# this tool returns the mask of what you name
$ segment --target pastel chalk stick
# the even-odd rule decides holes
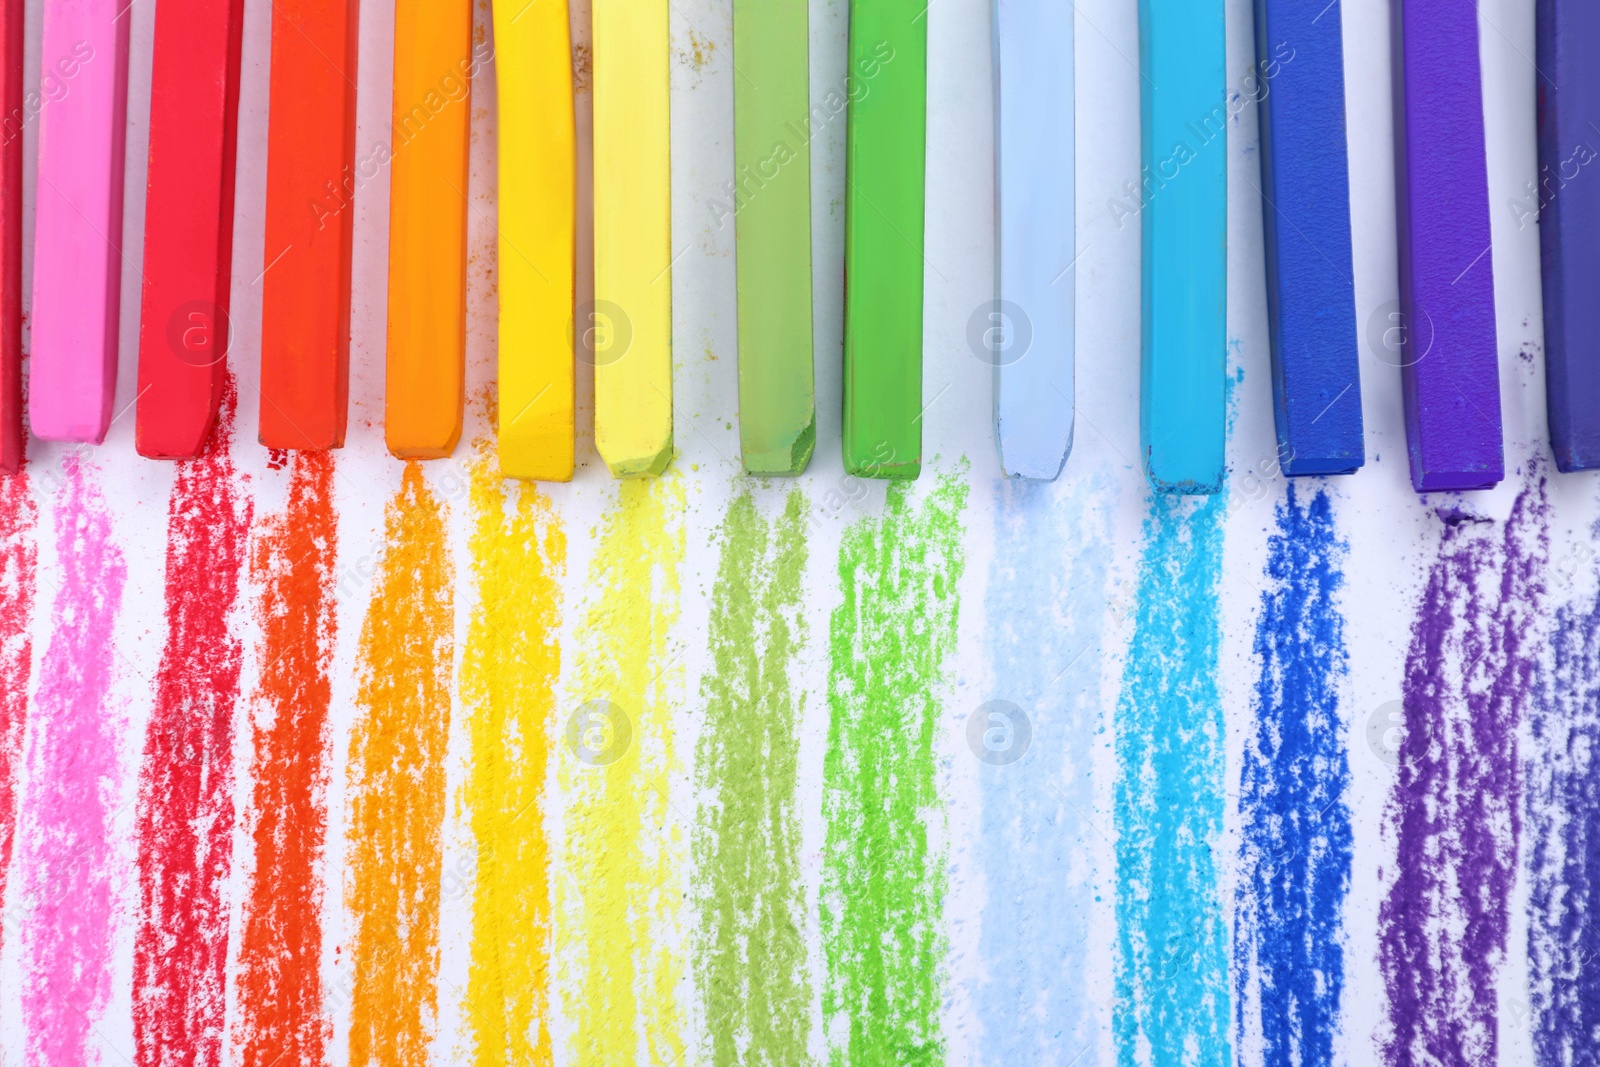
[[[734,60],[741,74],[734,82],[736,267],[737,271],[739,420],[742,461],[746,472],[757,475],[798,475],[808,466],[815,444],[815,407],[813,359],[808,1],[804,0],[734,0]]]
[[[994,0],[997,88],[996,179],[997,201],[997,300],[983,329],[983,349],[995,366],[994,425],[1001,470],[1005,477],[1053,481],[1059,476],[1072,445],[1074,420],[1075,227],[1074,72],[1074,7],[1051,0]]]
[[[50,0],[44,5],[40,78],[50,75],[69,89],[40,109],[31,316],[29,419],[33,434],[41,439],[100,443],[109,428],[115,391],[120,303],[121,243],[129,23],[122,0]]]
[[[1230,113],[1226,105],[1224,9],[1223,0],[1139,0],[1142,133],[1142,253],[1141,446],[1146,475],[1157,492],[1207,495],[1221,490],[1225,466],[1227,251],[1227,130]]]
[[[1537,11],[1538,122],[1539,180],[1523,207],[1522,219],[1537,215],[1541,238],[1547,404],[1552,449],[1558,469],[1564,472],[1600,469],[1600,242],[1600,64],[1600,6],[1581,0],[1539,0]]]
[[[577,152],[569,13],[567,0],[496,0],[493,6],[496,80],[498,96],[499,192],[498,454],[502,474],[515,479],[570,481],[575,468],[575,299],[577,220]]]
[[[356,181],[354,152],[358,7],[356,0],[274,0],[270,67],[266,212],[263,273],[260,442],[270,448],[320,450],[342,447],[346,430],[353,216]]]
[[[1281,470],[1289,476],[1347,474],[1362,467],[1365,457],[1354,294],[1340,4],[1319,0],[1255,0],[1257,68],[1253,76],[1260,92],[1261,170],[1273,394]]]
[[[865,90],[849,94],[847,139],[846,257],[843,454],[846,470],[854,476],[913,479],[920,473],[923,417],[922,378],[923,254],[925,198],[927,20],[924,0],[854,0],[850,5],[850,77]]]
[[[452,454],[462,430],[465,353],[466,278],[471,89],[474,62],[472,0],[396,0],[391,134],[389,256],[386,357],[385,440],[390,453],[401,459],[435,459]]]
[[[0,0],[0,473],[16,473],[24,459],[23,404],[21,366],[22,211],[23,189],[23,126],[24,0]]]
[[[156,12],[152,74],[135,442],[138,453],[149,458],[179,459],[199,455],[211,433],[222,394],[231,330],[229,312],[243,0],[163,0]]]
[[[614,477],[623,478],[660,475],[667,467],[673,452],[670,92],[669,0],[594,0],[592,10],[594,149],[595,308],[578,327],[594,337],[596,447]]]
[[[1455,0],[1404,0],[1393,5],[1398,207],[1403,394],[1412,483],[1417,492],[1489,488],[1502,480],[1504,469],[1477,6]]]

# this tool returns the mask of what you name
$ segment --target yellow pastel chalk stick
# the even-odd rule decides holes
[[[597,449],[613,474],[618,478],[657,475],[668,465],[673,449],[669,59],[669,0],[593,0],[595,304],[592,319],[579,325],[593,330]]]
[[[461,434],[465,340],[466,248],[472,74],[472,0],[396,0],[393,78],[385,435],[389,451],[401,458],[438,458],[450,455]]]
[[[499,355],[498,449],[501,470],[505,477],[568,482],[574,471],[574,297],[577,212],[576,145],[568,0],[493,0],[498,95],[499,199],[498,241]]]

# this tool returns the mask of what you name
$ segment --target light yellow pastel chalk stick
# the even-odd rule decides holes
[[[669,57],[669,0],[593,0],[595,307],[592,323],[579,323],[594,330],[596,437],[597,449],[616,478],[658,475],[666,468],[673,450]]]
[[[574,301],[577,214],[576,145],[568,0],[494,0],[499,143],[498,222],[499,373],[498,452],[503,476],[530,480],[569,481],[574,471],[575,348]]]

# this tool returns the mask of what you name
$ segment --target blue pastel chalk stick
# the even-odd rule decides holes
[[[1600,60],[1600,5],[1594,0],[1539,0],[1537,11],[1538,119],[1539,181],[1518,206],[1519,222],[1538,218],[1542,250],[1547,407],[1552,448],[1558,469],[1564,472],[1600,469]]]
[[[1005,477],[1052,481],[1059,476],[1072,445],[1074,422],[1075,221],[1074,162],[1074,8],[1057,0],[993,0],[997,112],[996,121],[996,302],[990,309],[983,342],[995,368],[994,423],[1000,464]]]
[[[1139,0],[1142,134],[1142,246],[1141,447],[1146,474],[1157,491],[1204,495],[1220,491],[1225,469],[1227,246],[1227,130],[1230,114],[1225,95],[1225,29],[1223,0]]]
[[[1504,478],[1504,464],[1477,5],[1463,0],[1396,0],[1393,6],[1397,204],[1400,269],[1401,368],[1411,479],[1417,492],[1489,488]]]
[[[1340,0],[1255,0],[1257,68],[1251,81],[1259,103],[1263,205],[1273,392],[1281,469],[1290,476],[1346,474],[1364,464],[1363,424],[1354,297]]]

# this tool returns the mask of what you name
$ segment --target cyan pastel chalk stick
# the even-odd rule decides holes
[[[996,130],[997,301],[983,326],[984,349],[995,366],[994,423],[1001,468],[1006,477],[1052,481],[1059,476],[1073,443],[1074,409],[1075,228],[1074,69],[1073,6],[1056,0],[994,0],[997,117]]]
[[[1400,266],[1401,363],[1411,478],[1418,492],[1488,488],[1502,480],[1504,469],[1477,7],[1463,0],[1396,0],[1394,10],[1396,132]]]
[[[1256,33],[1263,206],[1273,392],[1281,469],[1288,475],[1350,474],[1364,464],[1363,425],[1354,296],[1341,24],[1339,0],[1255,0]]]
[[[1157,491],[1207,495],[1221,489],[1225,464],[1227,216],[1227,128],[1230,114],[1225,97],[1225,36],[1223,0],[1139,0],[1143,177],[1142,206],[1142,277],[1141,446],[1146,474]]]
[[[1564,472],[1600,469],[1600,61],[1600,6],[1592,0],[1539,0],[1537,11],[1537,65],[1539,70],[1538,139],[1540,170],[1538,183],[1519,207],[1519,219],[1525,222],[1537,217],[1541,238],[1547,401],[1551,443],[1558,469]]]

